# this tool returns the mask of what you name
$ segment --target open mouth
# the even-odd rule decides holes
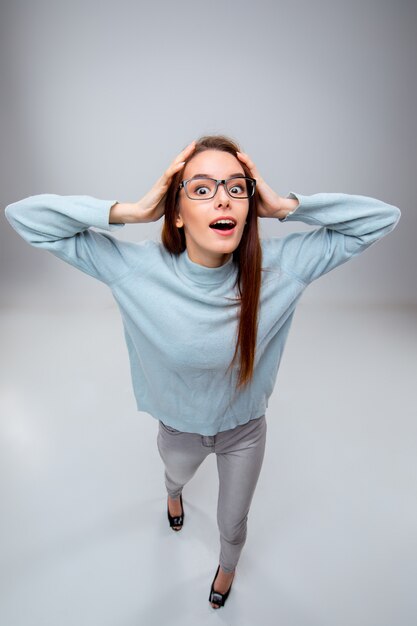
[[[219,219],[214,221],[208,226],[212,229],[217,231],[226,233],[229,232],[229,233],[233,231],[236,226],[236,221],[233,219]]]

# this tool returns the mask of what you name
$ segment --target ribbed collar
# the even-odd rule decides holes
[[[226,281],[235,271],[235,265],[233,262],[233,254],[226,263],[218,267],[211,268],[199,264],[192,261],[189,257],[187,249],[185,249],[177,258],[177,265],[180,272],[189,279],[196,283],[210,285],[219,284]]]

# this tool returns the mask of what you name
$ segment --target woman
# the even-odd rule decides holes
[[[240,152],[238,144],[224,136],[205,136],[191,143],[178,155],[148,193],[136,203],[99,200],[88,196],[63,196],[44,194],[29,197],[6,207],[6,216],[18,233],[32,245],[42,248],[109,285],[121,311],[130,361],[132,381],[138,409],[149,412],[159,423],[157,444],[165,469],[168,519],[173,530],[181,530],[184,518],[182,490],[207,455],[215,452],[219,476],[217,519],[220,533],[220,561],[211,586],[209,600],[213,609],[224,605],[230,591],[237,564],[246,539],[248,514],[264,455],[266,431],[266,411],[297,302],[309,283],[360,253],[394,229],[401,215],[399,208],[370,197],[337,193],[320,193],[308,196],[292,192],[283,198],[268,186],[247,154]],[[162,243],[147,240],[136,243],[121,241],[111,235],[94,231],[90,227],[111,231],[128,224],[155,221],[164,216]],[[258,217],[290,221],[298,220],[319,227],[314,230],[259,240]]]

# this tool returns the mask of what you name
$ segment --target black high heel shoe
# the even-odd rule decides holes
[[[178,526],[183,527],[184,513],[182,498],[182,494],[180,494],[180,499],[182,510],[182,514],[179,516],[172,516],[170,515],[168,505],[167,506],[167,512],[170,525],[170,526],[174,531],[178,531],[182,529],[180,528],[174,528],[174,526]]]
[[[209,598],[209,602],[220,606],[215,607],[211,607],[217,609],[224,605],[228,597],[233,584],[234,576],[227,592],[223,593],[223,594],[219,592],[214,590],[214,583],[217,577],[220,568],[220,564],[219,564],[211,586]]]

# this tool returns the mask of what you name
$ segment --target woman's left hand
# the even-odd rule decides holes
[[[274,191],[263,179],[260,175],[255,164],[246,153],[237,152],[237,158],[249,168],[252,177],[256,179],[256,188],[258,191],[259,196],[258,209],[258,216],[260,217],[279,218],[280,219],[285,217],[289,210],[284,208],[285,200]]]

